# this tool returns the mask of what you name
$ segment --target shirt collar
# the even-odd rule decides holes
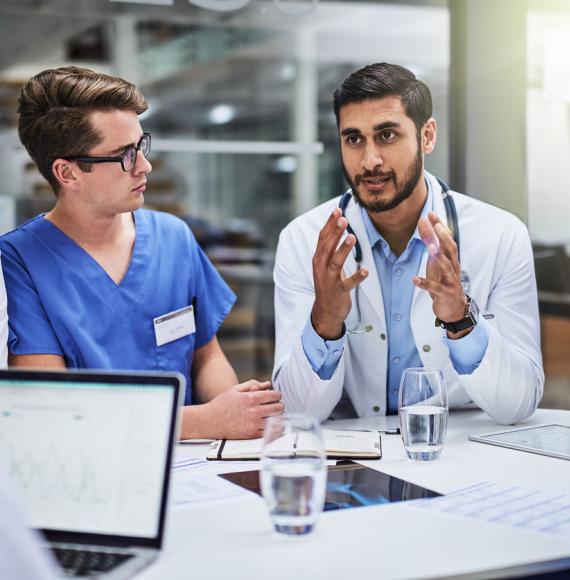
[[[385,250],[389,248],[388,244],[383,237],[378,231],[374,225],[367,211],[362,207],[360,207],[361,214],[371,246],[374,247],[379,241]],[[426,200],[420,216],[420,218],[427,219],[430,211],[433,211],[433,194],[430,180],[424,177],[428,189]],[[421,240],[417,226],[408,244],[408,248],[414,239]]]

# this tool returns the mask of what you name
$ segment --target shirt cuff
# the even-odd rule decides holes
[[[463,375],[468,375],[473,373],[480,365],[486,352],[489,340],[489,333],[486,320],[480,316],[478,323],[469,334],[463,337],[455,340],[449,339],[445,333],[443,340],[449,350],[451,361],[458,374]]]
[[[346,333],[344,333],[339,339],[327,341],[320,337],[314,329],[309,316],[302,334],[301,339],[304,352],[314,372],[323,380],[328,380],[333,376],[343,352]]]

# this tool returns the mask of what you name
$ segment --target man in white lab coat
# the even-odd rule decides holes
[[[512,424],[531,415],[542,396],[544,377],[540,347],[538,304],[531,245],[526,228],[514,215],[456,192],[446,192],[447,186],[424,170],[424,157],[435,148],[437,130],[428,87],[406,68],[381,62],[353,72],[334,93],[334,105],[339,131],[344,172],[351,189],[343,197],[330,200],[294,220],[281,234],[275,264],[276,349],[273,385],[282,391],[286,410],[308,412],[324,420],[330,416],[375,416],[396,413],[401,372],[408,367],[433,367],[442,369],[447,382],[450,408],[475,403],[501,424]],[[445,196],[450,196],[453,206],[446,210]]]

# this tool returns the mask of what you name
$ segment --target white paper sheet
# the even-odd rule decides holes
[[[421,509],[428,509],[513,527],[551,534],[570,540],[570,495],[523,488],[519,486],[502,484],[491,482],[482,482],[437,498],[418,500],[410,504]]]
[[[171,509],[178,509],[201,503],[218,502],[242,496],[251,497],[252,493],[217,476],[218,473],[225,473],[239,471],[245,471],[258,468],[259,462],[229,462],[208,461],[202,457],[191,456],[177,450],[172,463],[171,490]]]

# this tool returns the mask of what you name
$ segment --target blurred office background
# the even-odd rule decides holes
[[[453,188],[512,211],[528,224],[534,246],[540,295],[544,352],[547,381],[543,406],[570,408],[570,172],[570,19],[570,0],[367,0],[0,0],[0,233],[53,206],[54,197],[19,144],[16,131],[16,98],[25,79],[45,68],[74,64],[122,76],[140,85],[150,105],[141,122],[153,136],[152,166],[146,197],[148,206],[177,214],[186,220],[219,270],[238,294],[238,304],[222,328],[221,339],[225,350],[242,379],[270,377],[273,358],[273,308],[272,263],[279,231],[295,216],[344,190],[331,97],[334,88],[349,72],[365,64],[384,60],[409,66],[431,86],[439,129],[437,150],[428,160],[428,169],[448,181]]]

